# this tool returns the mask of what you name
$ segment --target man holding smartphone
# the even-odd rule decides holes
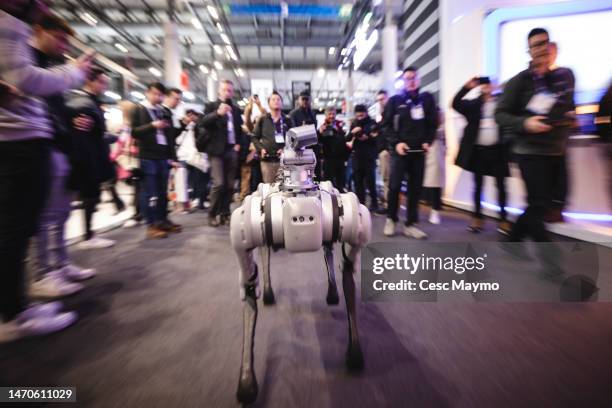
[[[0,53],[2,57],[0,64],[0,257],[2,264],[0,271],[0,343],[6,342],[29,336],[48,334],[62,329],[72,324],[76,319],[75,312],[59,313],[61,305],[56,303],[28,306],[24,265],[29,239],[35,232],[40,213],[44,205],[49,185],[49,150],[54,131],[45,102],[41,98],[80,86],[90,70],[93,53],[83,56],[73,62],[46,69],[34,66],[32,51],[28,45],[32,34],[31,25],[39,22],[49,12],[47,3],[42,1],[13,0],[0,2]]]
[[[392,155],[387,217],[383,232],[387,237],[395,234],[395,225],[398,219],[399,194],[404,177],[408,175],[407,218],[404,230],[404,235],[418,239],[427,239],[427,234],[415,226],[418,221],[418,205],[424,177],[425,156],[436,135],[438,116],[435,100],[429,92],[419,92],[420,82],[416,67],[408,67],[403,71],[404,91],[390,98],[385,106],[382,123],[384,135],[388,143]]]
[[[132,119],[132,136],[138,141],[140,164],[143,175],[141,182],[140,204],[144,214],[147,225],[147,238],[152,239],[166,238],[169,232],[179,232],[182,227],[169,221],[167,215],[167,193],[170,164],[176,160],[175,145],[176,131],[172,124],[172,117],[168,110],[161,105],[166,91],[165,86],[157,81],[147,86],[145,101],[134,109]]]

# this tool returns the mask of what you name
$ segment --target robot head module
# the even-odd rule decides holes
[[[296,127],[289,129],[286,135],[286,146],[290,147],[294,151],[302,150],[310,146],[316,145],[318,141],[316,129],[314,125],[303,125],[305,126]]]

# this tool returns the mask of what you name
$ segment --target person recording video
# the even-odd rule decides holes
[[[351,124],[350,130],[347,136],[347,141],[352,142],[353,154],[352,159],[354,179],[357,197],[362,204],[366,205],[365,190],[368,188],[371,200],[370,211],[378,211],[376,184],[376,159],[378,150],[377,147],[377,123],[369,116],[365,105],[360,104],[355,106],[355,118]]]
[[[339,191],[343,192],[345,187],[345,163],[349,153],[345,140],[345,134],[342,122],[336,119],[336,110],[333,106],[326,109],[324,122],[319,129],[319,139],[322,150],[322,156],[323,162],[322,167],[324,180],[330,181]]]
[[[483,218],[481,207],[483,180],[484,176],[491,176],[495,178],[498,194],[498,201],[500,209],[500,222],[498,226],[498,232],[507,235],[510,231],[510,225],[506,220],[506,199],[505,178],[509,176],[509,171],[506,154],[494,116],[497,100],[493,93],[494,88],[488,77],[477,77],[469,80],[454,97],[452,107],[467,119],[467,123],[460,143],[460,147],[455,163],[460,167],[474,174],[474,193],[473,197],[474,207],[473,218],[468,228],[471,232],[478,233],[482,231],[483,225]],[[481,95],[473,99],[464,98],[470,91],[478,87]]]

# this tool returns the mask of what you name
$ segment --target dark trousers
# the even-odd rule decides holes
[[[331,181],[335,188],[336,188],[342,192],[345,187],[345,162],[344,158],[332,157],[328,157],[323,159],[323,178],[327,181]]]
[[[24,265],[29,239],[36,231],[40,213],[44,207],[49,186],[49,148],[46,140],[32,140],[30,141],[0,142],[0,261],[2,265],[0,269],[0,316],[7,321],[11,320],[26,308],[27,302],[26,298]]]
[[[99,196],[97,197],[85,197],[82,199],[84,212],[85,236],[85,241],[90,239],[94,236],[92,229],[92,222],[93,216],[96,211],[99,200]]]
[[[442,192],[442,188],[438,187],[423,188],[422,195],[425,195],[425,200],[429,202],[433,210],[441,210],[442,203],[441,198]]]
[[[482,217],[481,205],[483,181],[484,177],[483,175],[478,173],[474,173],[474,192],[473,196],[474,206],[474,217],[481,219]],[[506,200],[505,177],[500,176],[495,177],[495,178],[498,195],[498,204],[500,208],[500,216],[502,220],[506,220],[506,209],[505,211]]]
[[[167,219],[168,191],[169,166],[166,160],[157,160],[141,159],[140,167],[143,174],[141,181],[140,202],[142,212],[148,225],[155,225],[161,223]]]
[[[556,173],[554,183],[554,187],[552,200],[552,205],[554,208],[563,209],[565,206],[569,188],[568,187],[569,181],[567,167],[567,156],[563,155],[560,159],[559,163],[556,167]]]
[[[387,216],[397,223],[398,217],[399,195],[404,177],[407,176],[408,181],[407,204],[407,214],[406,227],[418,222],[418,206],[422,188],[424,174],[425,158],[424,154],[419,152],[409,153],[403,156],[393,153],[391,160],[391,171],[389,187],[388,206],[388,211]]]
[[[236,174],[238,167],[238,153],[232,147],[228,147],[222,156],[218,156],[210,157],[210,172],[212,180],[212,186],[210,196],[210,206],[209,217],[215,217],[218,215],[226,216],[230,216],[230,206],[232,199]]]
[[[365,155],[355,155],[353,158],[353,175],[355,186],[356,194],[360,202],[365,205],[366,203],[366,195],[365,190],[368,189],[371,200],[371,207],[376,209],[377,205],[376,174],[376,157],[369,157]]]
[[[192,192],[191,198],[198,200],[198,208],[203,209],[204,202],[207,200],[209,192],[210,173],[206,172],[206,173],[197,168],[192,166],[188,166],[189,176],[189,182]]]
[[[260,160],[254,160],[250,163],[251,167],[250,190],[251,194],[257,190],[259,184],[263,182],[263,177],[261,169]]]
[[[563,160],[563,156],[521,155],[517,155],[516,159],[521,171],[527,192],[527,201],[528,205],[524,212],[517,220],[513,228],[509,238],[510,241],[521,241],[527,236],[531,236],[535,242],[549,242],[550,238],[544,226],[543,217],[552,204],[556,176]]]

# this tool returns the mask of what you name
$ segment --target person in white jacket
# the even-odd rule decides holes
[[[48,13],[48,1],[13,0],[0,2],[0,79],[5,85],[0,90],[0,126],[0,258],[3,264],[0,273],[0,343],[28,336],[45,334],[60,330],[72,324],[77,318],[74,312],[60,313],[61,304],[53,303],[28,307],[24,267],[29,238],[35,233],[39,214],[44,205],[48,186],[49,147],[53,133],[52,123],[48,115],[46,105],[40,98],[62,92],[81,85],[90,69],[93,55],[88,54],[71,63],[48,69],[38,68],[33,62],[32,51],[28,43],[31,37],[31,24],[35,23]]]
[[[441,200],[442,190],[445,184],[446,162],[446,147],[444,127],[444,114],[440,110],[439,115],[439,124],[435,140],[432,144],[426,158],[424,179],[423,186],[431,203],[431,211],[428,221],[433,224],[437,225],[441,223],[440,210],[441,212]]]

